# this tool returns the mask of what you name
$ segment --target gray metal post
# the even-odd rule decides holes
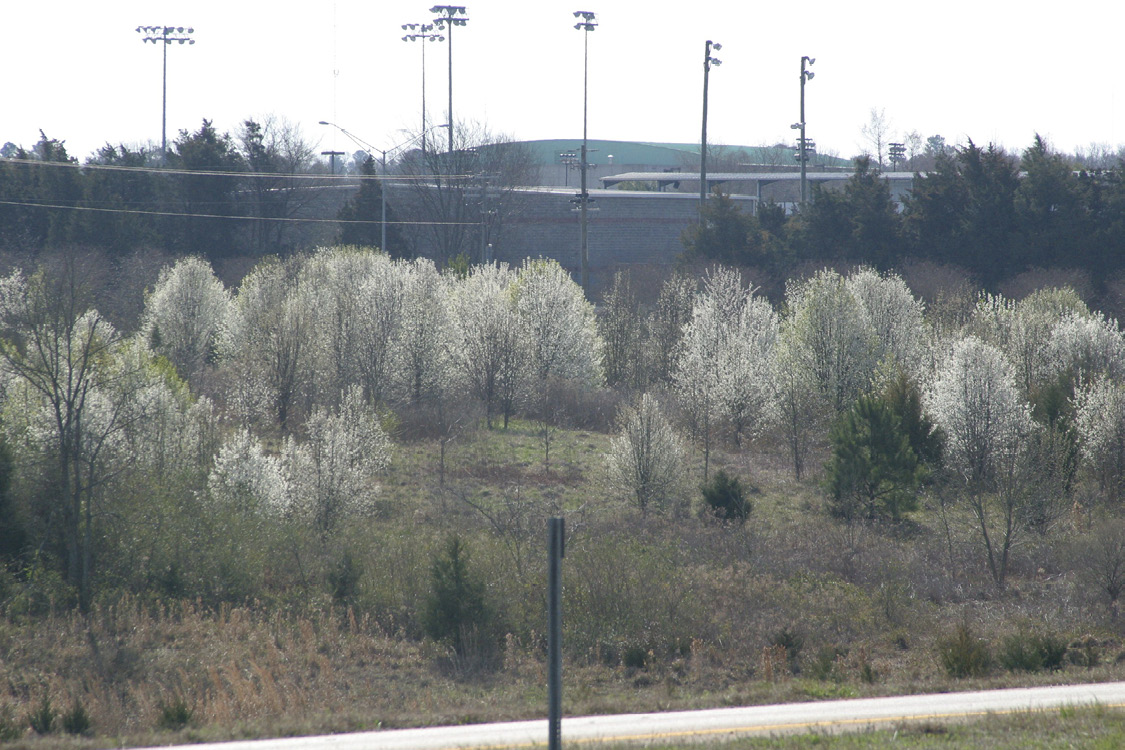
[[[549,750],[561,750],[561,698],[562,688],[561,671],[561,559],[565,554],[565,522],[562,517],[548,519],[549,555],[548,590],[548,671],[549,735],[548,740]]]

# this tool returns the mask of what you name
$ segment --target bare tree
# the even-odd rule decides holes
[[[237,145],[250,174],[246,178],[250,214],[254,219],[250,225],[250,239],[258,254],[277,253],[291,248],[297,243],[296,224],[286,220],[296,217],[311,204],[321,198],[323,183],[309,178],[317,162],[315,148],[304,137],[299,127],[282,118],[270,116],[259,121],[252,119],[245,120],[237,137]]]
[[[885,109],[872,107],[870,111],[870,120],[861,127],[862,136],[873,150],[877,165],[881,169],[884,164],[884,155],[892,126],[890,121],[885,114]]]
[[[405,186],[396,202],[398,214],[407,221],[414,246],[440,263],[447,262],[462,253],[484,261],[491,244],[494,252],[502,245],[504,224],[521,209],[517,188],[537,183],[537,176],[531,151],[508,136],[493,134],[482,124],[462,123],[455,131],[455,150],[445,152],[412,150],[398,160],[395,169]]]

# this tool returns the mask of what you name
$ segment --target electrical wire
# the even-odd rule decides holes
[[[66,205],[0,200],[0,205],[33,208],[151,216],[190,218],[223,219],[241,221],[256,221],[302,223],[359,224],[381,224],[381,220],[351,220],[312,218],[241,216],[127,209],[117,209],[86,206],[70,206]],[[387,220],[387,225],[432,226],[479,226],[481,222],[435,221],[397,221]]]
[[[45,167],[56,167],[95,171],[112,171],[151,174],[248,178],[281,178],[303,180],[342,181],[368,180],[387,181],[393,180],[406,181],[419,181],[439,179],[446,180],[462,180],[477,179],[477,175],[470,174],[380,175],[331,175],[279,172],[241,172],[217,170],[194,170],[95,164],[80,164],[76,162],[62,162],[9,158],[0,158],[0,163]]]

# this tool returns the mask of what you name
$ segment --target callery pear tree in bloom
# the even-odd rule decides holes
[[[1104,377],[1090,383],[1075,395],[1076,424],[1083,461],[1089,472],[1095,476],[1102,492],[1108,498],[1119,498],[1125,487],[1125,387],[1119,382]]]
[[[862,317],[874,336],[876,361],[911,374],[916,379],[920,378],[928,334],[924,316],[924,307],[897,274],[880,274],[870,269],[862,269],[847,276],[845,286],[860,304]]]
[[[529,344],[513,302],[512,289],[516,276],[506,264],[473,266],[467,277],[452,288],[450,299],[455,323],[454,358],[473,394],[485,407],[487,428],[492,429],[494,415],[499,411],[503,417],[503,425],[507,427],[527,372]]]
[[[291,490],[281,459],[266,453],[261,444],[244,426],[237,430],[223,442],[216,456],[207,481],[208,493],[212,501],[224,508],[246,515],[262,514],[279,516],[290,512]]]
[[[163,270],[151,294],[146,297],[142,331],[154,351],[168,358],[188,382],[197,383],[199,376],[212,360],[219,335],[225,327],[231,311],[231,298],[221,282],[216,278],[209,263],[199,257],[185,257]]]
[[[602,382],[601,361],[601,342],[597,332],[594,308],[586,299],[582,290],[555,260],[528,259],[520,269],[513,290],[516,310],[529,340],[530,387],[536,390],[539,398],[543,430],[545,469],[549,470],[552,416],[551,388],[559,382],[568,382],[580,387],[594,386]]]
[[[635,405],[624,405],[618,416],[619,435],[613,439],[607,459],[610,481],[619,494],[630,497],[644,514],[649,508],[666,506],[683,496],[685,472],[683,444],[665,416],[657,399],[645,392]]]
[[[18,272],[0,280],[0,356],[12,382],[23,387],[27,405],[25,413],[38,412],[38,438],[44,460],[54,464],[46,473],[55,489],[43,514],[56,543],[66,552],[65,580],[77,591],[81,608],[86,611],[91,602],[95,564],[94,553],[111,500],[103,491],[106,468],[101,455],[122,429],[125,401],[132,396],[133,375],[128,368],[112,366],[123,344],[120,335],[92,306],[91,271],[81,257],[69,256],[43,266],[29,278]]]
[[[320,248],[303,261],[296,287],[300,296],[299,307],[310,311],[311,323],[310,367],[317,405],[334,408],[339,406],[351,385],[364,382],[362,362],[366,356],[372,356],[368,349],[378,347],[364,337],[364,323],[372,313],[370,306],[377,303],[363,294],[364,285],[378,274],[387,273],[390,264],[385,255],[368,250],[351,247]],[[392,314],[398,309],[392,306]]]
[[[1082,300],[1070,288],[1037,290],[1018,302],[998,295],[983,295],[979,300],[968,328],[975,335],[1001,350],[1013,367],[1018,382],[1024,393],[1029,393],[1051,378],[1052,365],[1049,350],[1053,328],[1066,316],[1090,317],[1090,311]]]
[[[294,413],[306,402],[311,384],[311,368],[313,313],[304,302],[309,301],[300,292],[297,274],[300,258],[287,261],[267,260],[255,267],[240,285],[228,326],[220,340],[220,353],[234,380],[231,397],[236,412],[247,422],[270,413],[275,424],[287,431]]]
[[[733,426],[736,439],[756,434],[767,420],[774,400],[773,360],[778,334],[778,319],[769,303],[753,296],[751,290],[744,287],[741,274],[735,270],[719,267],[708,272],[702,291],[697,294],[690,321],[684,331],[683,345],[674,381],[676,391],[691,421],[693,429],[703,442],[705,482],[708,476],[710,452],[714,431],[722,419]]]
[[[946,465],[956,477],[955,485],[963,493],[975,522],[989,569],[996,584],[1002,588],[1006,578],[1011,550],[1022,530],[1021,506],[1027,467],[1022,460],[1032,426],[1029,406],[1022,398],[1014,370],[999,349],[971,336],[956,343],[936,378],[926,401],[927,407],[946,438]]]
[[[284,450],[284,464],[288,474],[288,482],[294,497],[292,506],[296,514],[308,518],[323,536],[336,529],[340,521],[350,516],[371,513],[378,488],[374,477],[386,468],[389,461],[390,441],[381,427],[374,411],[363,399],[360,387],[354,384],[348,389],[338,410],[317,409],[306,423],[307,440],[300,444],[291,436],[287,438]]]
[[[822,270],[806,281],[787,284],[786,299],[789,314],[785,322],[786,334],[789,339],[788,353],[796,365],[809,373],[822,397],[837,414],[849,408],[858,396],[870,387],[878,360],[878,342],[867,312],[843,277],[834,271]]]
[[[451,352],[453,337],[453,322],[449,307],[450,279],[442,275],[428,258],[405,262],[401,319],[397,339],[397,361],[392,376],[398,400],[416,407],[441,395],[460,374],[454,370]]]

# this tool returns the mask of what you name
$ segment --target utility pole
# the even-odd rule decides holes
[[[162,166],[166,163],[167,142],[166,137],[167,83],[167,47],[173,43],[194,45],[196,41],[190,37],[194,32],[193,27],[151,26],[138,26],[135,31],[144,35],[142,42],[163,43],[162,108],[162,126],[161,159]]]
[[[596,14],[588,11],[576,11],[573,15],[581,20],[573,26],[584,33],[584,75],[583,98],[583,138],[580,157],[580,222],[581,226],[580,243],[580,276],[581,286],[585,294],[589,292],[588,215],[589,194],[587,184],[588,160],[588,139],[587,134],[588,112],[588,43],[589,33],[597,28]]]
[[[815,59],[808,56],[802,56],[801,61],[800,88],[800,121],[790,127],[800,130],[800,138],[798,146],[800,166],[800,201],[803,206],[807,200],[807,190],[806,167],[808,158],[807,151],[805,105],[805,84],[807,80],[811,80],[816,75],[811,71],[806,70],[806,64],[811,65],[815,63]]]
[[[329,150],[320,152],[322,155],[326,155],[330,157],[330,169],[331,175],[335,176],[336,172],[335,171],[336,156],[343,156],[345,152]]]
[[[721,65],[721,60],[711,56],[712,50],[721,51],[721,44],[707,40],[705,46],[702,123],[700,167],[700,211],[701,213],[708,194],[706,160],[707,162],[707,128],[708,106],[708,90],[709,72],[712,65]]]
[[[436,5],[430,9],[430,13],[442,14],[433,20],[439,30],[445,30],[448,36],[448,100],[449,152],[452,153],[454,149],[453,83],[452,48],[452,30],[454,26],[465,26],[469,19],[464,16],[467,9],[463,6]]]
[[[432,24],[404,24],[400,27],[405,31],[413,31],[401,37],[403,41],[422,41],[422,74],[421,91],[422,113],[422,133],[421,148],[424,158],[426,151],[426,141],[425,134],[427,129],[425,70],[425,42],[444,41],[445,37],[431,32],[436,27]]]
[[[561,695],[562,691],[561,666],[562,615],[561,610],[561,561],[565,554],[565,520],[561,517],[548,518],[548,699],[548,750],[561,750]]]

